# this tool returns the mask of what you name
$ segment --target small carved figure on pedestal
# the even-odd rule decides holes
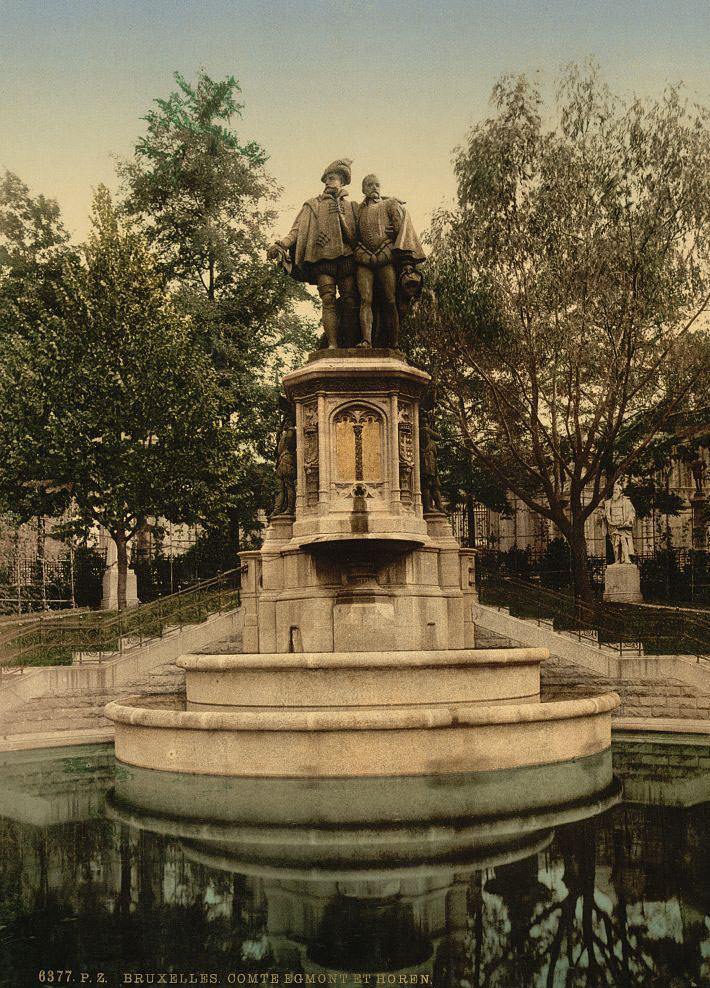
[[[420,467],[423,509],[425,513],[436,512],[444,513],[444,509],[441,497],[441,490],[438,469],[436,440],[440,439],[439,434],[431,427],[427,413],[422,411],[420,422]]]
[[[413,298],[421,292],[422,278],[416,267],[425,259],[423,251],[403,202],[393,197],[381,197],[380,182],[376,175],[370,174],[363,179],[362,188],[365,197],[357,208],[357,244],[355,248],[356,276],[360,300],[360,346],[398,347],[400,318],[407,312]]]
[[[296,431],[289,419],[285,418],[282,424],[277,445],[276,473],[279,484],[279,490],[275,502],[272,516],[281,515],[293,515],[295,511],[297,465],[296,452]]]
[[[339,339],[358,338],[357,295],[354,272],[353,250],[356,239],[356,212],[354,204],[349,201],[344,187],[351,182],[351,159],[343,158],[329,164],[320,178],[325,187],[323,193],[307,201],[300,210],[289,233],[270,248],[267,255],[270,259],[278,261],[286,272],[295,279],[316,285],[322,304],[322,321],[329,349],[338,347]]]
[[[628,497],[623,494],[621,482],[617,480],[613,487],[612,497],[604,501],[604,517],[614,553],[614,563],[632,563],[631,556],[635,554],[633,539],[633,529],[636,513],[632,503]]]
[[[699,455],[691,464],[691,470],[695,485],[695,497],[700,497],[704,496],[704,489],[706,470],[706,465],[703,459]]]

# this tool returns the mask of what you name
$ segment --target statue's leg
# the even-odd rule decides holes
[[[623,561],[623,552],[622,541],[620,536],[617,532],[614,539],[614,550],[615,562],[619,563]]]
[[[286,502],[285,510],[287,514],[295,514],[295,506],[296,494],[295,485],[293,481],[289,479],[287,483]]]
[[[429,512],[433,509],[430,488],[430,483],[428,478],[422,477],[421,480],[422,507],[424,512]]]
[[[622,554],[624,563],[631,563],[631,551],[633,547],[632,541],[629,535],[624,534],[622,544]]]
[[[397,347],[399,340],[399,315],[396,303],[396,273],[393,265],[389,264],[377,269],[377,284],[382,296],[382,301],[387,333],[386,334],[387,344],[392,347]]]
[[[337,348],[337,323],[336,300],[336,279],[331,275],[320,273],[317,277],[317,287],[322,303],[322,321],[329,348]]]
[[[360,327],[363,344],[372,346],[372,333],[373,315],[372,310],[373,298],[374,272],[367,266],[358,264],[356,268],[357,287],[360,295]]]
[[[358,293],[354,274],[341,275],[338,281],[338,286],[343,312],[343,335],[348,345],[356,340],[358,335]]]
[[[285,487],[283,479],[279,477],[279,488],[274,505],[272,514],[277,515],[284,512],[286,505]]]

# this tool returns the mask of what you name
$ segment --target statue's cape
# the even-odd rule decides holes
[[[400,202],[400,208],[403,215],[398,235],[393,246],[397,260],[397,264],[414,263],[421,263],[426,257],[409,215]]]
[[[352,254],[352,247],[343,239],[339,221],[336,213],[329,216],[328,241],[323,247],[315,244],[322,228],[318,218],[320,198],[314,197],[304,203],[296,218],[288,237],[292,242],[288,250],[288,257],[284,266],[288,273],[299,280],[315,282],[315,278],[309,270],[309,266],[323,260],[332,260]],[[355,226],[354,205],[348,200],[342,199],[347,219],[354,232]]]

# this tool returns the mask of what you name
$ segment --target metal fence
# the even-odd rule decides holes
[[[211,614],[239,606],[241,569],[235,568],[178,592],[117,613],[89,611],[76,614],[74,618],[44,615],[40,618],[26,621],[19,627],[10,627],[0,635],[0,669],[36,665],[71,664],[74,659],[80,665],[88,654],[93,662],[100,662],[142,645],[148,640],[163,637],[168,631],[203,621]]]
[[[706,619],[702,614],[669,607],[650,608],[640,605],[602,603],[586,604],[567,594],[527,581],[484,572],[478,585],[481,603],[509,610],[511,615],[535,620],[538,625],[546,625],[556,631],[569,633],[579,640],[600,648],[611,648],[621,656],[625,654],[670,654],[693,655],[699,663],[708,664],[710,660],[710,613]]]

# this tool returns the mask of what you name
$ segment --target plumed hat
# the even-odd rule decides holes
[[[336,172],[342,176],[344,185],[350,184],[351,180],[351,167],[353,159],[343,158],[332,162],[325,168],[320,182],[325,182],[327,174],[331,172]]]

